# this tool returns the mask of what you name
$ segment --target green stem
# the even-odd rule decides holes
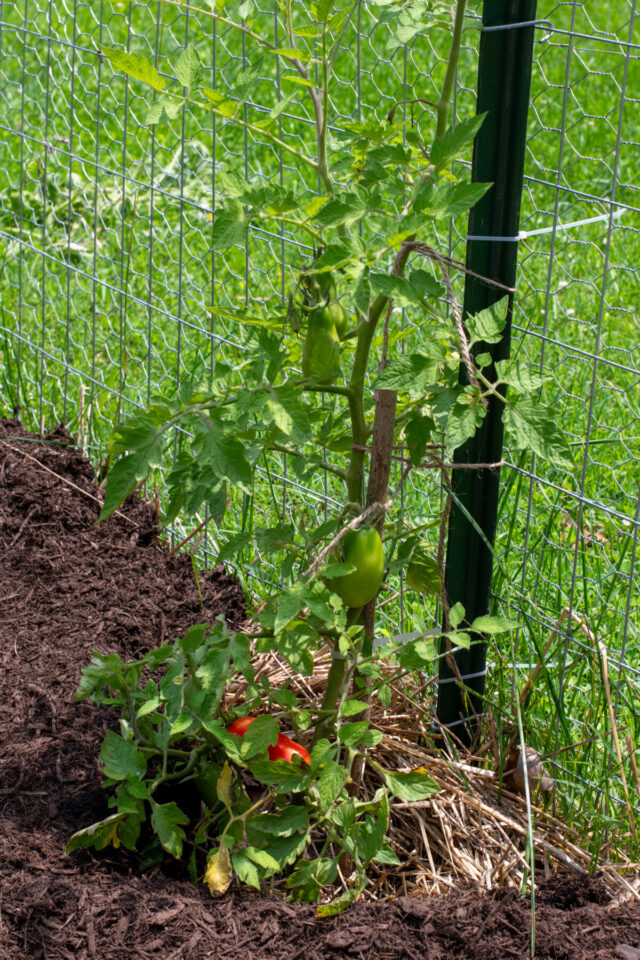
[[[137,741],[141,744],[151,746],[150,742],[147,738],[143,736],[139,729],[137,722],[137,709],[132,694],[127,687],[126,694],[128,703],[130,718],[130,722],[132,730]]]
[[[447,67],[440,96],[436,109],[437,117],[436,138],[441,138],[445,135],[448,114],[451,101],[460,52],[464,19],[466,8],[466,0],[457,0],[454,22],[452,41]]]
[[[334,731],[338,703],[341,697],[346,669],[346,659],[336,644],[333,649],[332,658],[324,694],[312,740],[312,746],[316,744],[319,740],[327,737]],[[348,612],[347,619],[347,627],[357,622],[360,613],[359,609],[350,608]]]
[[[365,417],[364,404],[364,389],[370,351],[377,323],[370,315],[369,321],[361,327],[359,331],[350,382],[350,393],[348,399],[352,430],[352,447],[347,475],[347,485],[349,500],[363,505],[365,451],[359,448],[366,446],[369,433]]]
[[[383,312],[389,302],[389,297],[379,294],[371,304],[367,321],[359,326],[356,350],[350,383],[349,405],[352,428],[352,444],[357,447],[366,446],[369,433],[364,414],[364,394],[365,380],[371,347],[378,323]],[[352,449],[348,471],[347,487],[350,500],[362,504],[364,489],[364,465],[365,451],[358,449]],[[394,274],[401,276],[409,256],[410,250],[405,248],[400,253],[397,259]]]
[[[154,793],[158,786],[163,783],[182,778],[192,771],[200,755],[206,751],[206,745],[192,750],[189,755],[189,759],[185,766],[179,770],[171,773],[166,773],[166,754],[163,766],[163,773],[153,781],[149,788],[149,793]]]
[[[268,447],[272,450],[284,453],[291,456],[301,457],[305,457],[304,451],[287,445],[276,443],[271,443]],[[347,475],[346,470],[324,461],[321,465],[323,469],[337,476],[341,479],[346,481]]]
[[[164,96],[183,103],[188,103],[209,110],[215,115],[244,129],[254,134],[260,139],[266,139],[294,157],[301,163],[316,171],[319,169],[319,165],[310,157],[300,152],[274,134],[247,121],[242,120],[237,117],[230,118],[228,114],[218,108],[210,100],[204,101],[168,91],[163,91]]]
[[[212,9],[207,9],[187,3],[182,0],[163,0],[163,4],[177,7],[188,12],[207,17],[223,25],[238,31],[283,59],[291,62],[306,80],[307,72],[303,65],[294,53],[279,49],[275,45],[247,27],[219,14]],[[293,47],[294,46],[292,36],[289,36]]]
[[[322,44],[322,60],[323,76],[322,99],[322,108],[321,123],[318,129],[318,164],[320,172],[325,188],[329,194],[333,194],[333,186],[329,172],[327,153],[328,100],[328,94],[329,78],[327,57],[326,50],[326,35],[327,27],[326,20],[323,27]]]
[[[335,721],[336,707],[342,688],[345,674],[346,660],[336,647],[334,647],[331,665],[327,678],[326,686],[312,740],[312,748],[320,739],[327,738],[335,729]]]
[[[231,815],[229,820],[226,825],[220,838],[220,846],[224,842],[225,836],[232,824],[238,821],[242,821],[243,825],[243,829],[246,829],[246,821],[251,814],[262,806],[266,802],[271,799],[271,795],[267,794],[254,803],[253,805],[241,814],[237,815]]]
[[[350,397],[352,391],[349,386],[342,386],[334,384],[317,384],[305,384],[303,389],[310,392],[330,393],[347,397]]]

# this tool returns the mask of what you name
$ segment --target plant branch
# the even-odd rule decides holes
[[[230,118],[228,114],[218,108],[209,100],[203,101],[173,93],[169,91],[164,91],[164,95],[178,101],[195,105],[210,110],[213,114],[233,123],[254,134],[260,139],[265,138],[295,158],[301,163],[316,171],[318,170],[318,164],[310,157],[298,151],[288,143],[266,129],[247,121],[242,120],[235,116]]]
[[[347,397],[351,397],[352,391],[349,386],[344,387],[336,384],[306,384],[303,389],[307,391],[314,392],[331,393]]]
[[[274,44],[257,34],[249,28],[217,13],[212,9],[207,9],[187,3],[182,0],[163,0],[163,4],[180,8],[188,12],[207,17],[223,25],[238,31],[283,59],[290,61],[303,78],[307,79],[308,75],[305,67],[295,53],[280,49]],[[292,36],[290,36],[292,47],[294,46]]]
[[[276,443],[270,443],[269,449],[287,454],[287,455],[299,457],[306,457],[303,451],[287,445]],[[324,460],[321,465],[323,469],[337,476],[342,480],[346,480],[347,474],[346,469],[338,467]]]
[[[447,121],[459,59],[464,19],[466,8],[466,0],[457,0],[455,12],[451,47],[442,88],[436,109],[437,118],[436,133],[436,138],[441,139],[445,134]]]

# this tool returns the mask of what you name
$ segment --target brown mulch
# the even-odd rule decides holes
[[[201,960],[207,956],[229,960],[316,960],[341,957],[383,960],[488,960],[529,956],[531,904],[511,889],[484,893],[468,887],[437,898],[402,897],[388,902],[361,902],[338,917],[318,921],[312,908],[237,890],[214,902],[205,889],[171,878],[157,868],[140,876],[118,850],[96,856],[84,850],[66,859],[62,851],[71,833],[108,813],[96,757],[105,731],[115,718],[106,710],[72,700],[82,669],[96,649],[132,658],[184,632],[189,626],[224,613],[232,626],[241,627],[245,617],[244,599],[238,585],[221,570],[200,574],[203,611],[188,557],[171,558],[154,537],[152,508],[132,497],[117,516],[98,526],[99,496],[89,464],[61,428],[39,441],[25,437],[19,423],[0,423],[0,960],[90,958],[105,960]],[[536,911],[536,956],[543,958],[623,958],[640,960],[640,908],[634,900],[611,903],[600,877],[559,876],[539,884]]]

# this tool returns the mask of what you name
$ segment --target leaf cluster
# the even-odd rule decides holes
[[[324,887],[335,882],[340,858],[347,853],[354,862],[354,880],[347,896],[320,908],[321,913],[338,912],[364,888],[369,863],[398,863],[386,840],[390,798],[421,799],[437,792],[437,786],[425,772],[401,773],[379,769],[381,786],[367,802],[354,799],[348,790],[354,760],[365,746],[374,746],[381,737],[365,720],[353,720],[368,704],[351,699],[344,702],[335,743],[322,738],[313,745],[309,766],[295,756],[291,762],[267,759],[267,750],[278,738],[279,724],[264,708],[284,709],[296,717],[295,696],[285,687],[271,692],[267,681],[255,683],[248,636],[227,631],[223,622],[194,626],[184,637],[150,652],[137,661],[124,662],[115,654],[97,654],[84,671],[75,697],[109,705],[120,712],[119,731],[107,730],[99,756],[112,814],[72,835],[65,852],[90,847],[101,850],[110,845],[138,852],[141,863],[148,867],[168,855],[180,860],[187,839],[190,845],[189,868],[193,879],[203,879],[214,896],[226,891],[235,873],[239,880],[257,888],[264,879],[283,872],[294,898],[316,903]],[[260,713],[242,738],[228,732],[222,697],[227,684],[235,675],[245,678],[248,694],[242,710]],[[194,824],[182,799],[186,791],[201,798],[201,815]]]

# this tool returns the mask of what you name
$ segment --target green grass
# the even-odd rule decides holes
[[[280,156],[270,147],[196,110],[152,130],[143,123],[150,100],[145,88],[118,76],[96,56],[97,47],[125,45],[163,63],[185,43],[185,19],[167,7],[164,24],[157,24],[144,3],[132,6],[130,36],[127,4],[76,4],[77,18],[37,0],[0,3],[0,284],[0,408],[9,413],[19,406],[24,425],[32,429],[64,419],[74,434],[82,428],[88,453],[102,460],[113,424],[158,391],[171,391],[184,376],[207,377],[214,357],[232,359],[240,336],[233,324],[211,314],[211,308],[280,297],[305,250],[298,237],[252,232],[245,248],[212,254],[210,217],[225,169],[268,179],[280,177]],[[638,617],[636,548],[640,420],[636,265],[640,259],[636,162],[639,132],[632,99],[619,118],[620,89],[625,81],[629,97],[638,87],[638,57],[625,64],[624,49],[600,40],[576,39],[568,68],[568,95],[564,98],[569,37],[557,32],[537,42],[521,229],[535,231],[560,224],[604,214],[616,172],[616,202],[632,207],[616,220],[608,247],[606,221],[522,241],[512,351],[550,374],[543,396],[557,405],[559,419],[574,447],[577,468],[571,475],[525,456],[516,458],[517,470],[504,470],[494,578],[495,604],[522,622],[515,650],[506,641],[490,651],[488,699],[498,723],[513,717],[512,685],[524,686],[564,608],[570,606],[610,655],[610,680],[619,723],[638,741]],[[623,798],[609,724],[599,651],[582,629],[565,621],[554,636],[523,714],[530,743],[558,760],[557,802],[565,818],[588,837],[595,853],[610,836],[635,857],[619,804],[602,801],[602,789]],[[441,30],[390,57],[370,35],[364,11],[360,42],[353,35],[338,63],[334,103],[339,115],[383,118],[396,98],[435,98],[442,75],[447,38]],[[214,555],[230,530],[270,523],[283,510],[313,526],[323,518],[325,493],[340,503],[343,496],[330,477],[304,489],[276,457],[264,469],[254,498],[236,502],[222,530],[212,530],[207,544]],[[211,24],[191,16],[188,35],[209,67],[211,85],[224,86],[240,76],[243,53],[236,34],[219,31],[213,72]],[[438,479],[422,475],[407,485],[403,505],[407,518],[428,517],[439,509]],[[578,6],[576,31],[628,35],[626,6],[602,4],[591,22]],[[314,142],[303,90],[282,119],[282,135],[302,150]],[[471,33],[459,69],[458,116],[473,113],[476,33]],[[389,629],[410,629],[416,615],[437,616],[405,592],[403,608],[388,603]],[[253,94],[257,102],[275,102],[279,89],[268,60]],[[570,29],[571,6],[542,3],[538,16],[551,18],[556,29]],[[282,182],[317,190],[316,182],[285,159]],[[260,590],[260,556],[248,555],[245,573],[252,589]],[[466,223],[455,223],[451,252],[463,257]],[[447,248],[447,235],[433,238]]]

